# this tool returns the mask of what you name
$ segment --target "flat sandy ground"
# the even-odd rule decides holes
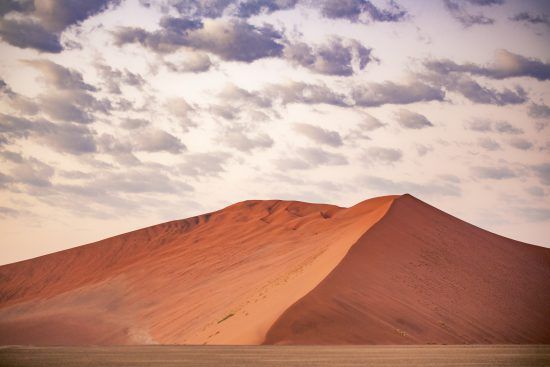
[[[515,345],[499,346],[490,346],[162,346],[110,347],[0,347],[0,366],[53,366],[57,367],[82,366],[272,366],[435,366],[441,367],[450,366],[531,366],[550,366],[550,345],[542,346]]]

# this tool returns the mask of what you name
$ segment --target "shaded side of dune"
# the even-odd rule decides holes
[[[474,344],[550,343],[550,250],[518,242],[498,236],[459,220],[406,194],[395,201],[385,217],[364,234],[332,272],[314,289],[284,312],[267,333],[265,344]]]

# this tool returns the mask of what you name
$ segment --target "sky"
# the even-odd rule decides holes
[[[350,206],[374,196],[408,193],[477,226],[517,240],[550,247],[550,2],[543,0],[432,0],[428,1],[308,0],[1,0],[0,13],[0,265],[80,245],[150,225],[210,212],[247,199],[285,199]]]

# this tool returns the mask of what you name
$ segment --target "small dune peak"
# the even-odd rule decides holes
[[[341,215],[348,217],[361,216],[367,214],[384,206],[389,203],[391,204],[393,201],[400,197],[399,195],[390,195],[386,196],[377,197],[362,201],[346,209]]]
[[[330,212],[326,211],[320,211],[320,216],[324,219],[329,219],[333,216],[332,215]]]
[[[401,198],[415,199],[419,200],[416,197],[409,193],[406,193],[399,196]]]

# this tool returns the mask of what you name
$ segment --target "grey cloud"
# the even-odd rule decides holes
[[[453,72],[466,73],[484,76],[496,79],[502,79],[516,77],[530,77],[542,81],[550,79],[550,64],[541,61],[533,58],[528,58],[521,55],[515,54],[504,49],[500,49],[495,52],[495,59],[493,63],[488,65],[482,66],[472,63],[462,64],[458,64],[450,60],[427,61],[425,64],[428,69],[436,72],[442,74]]]
[[[221,17],[226,9],[234,0],[178,0],[176,1],[172,1],[171,4],[180,14],[188,16],[203,18],[216,18]]]
[[[84,124],[94,122],[92,115],[79,106],[75,104],[69,99],[66,98],[66,94],[57,94],[45,95],[40,98],[40,104],[44,112],[54,119],[70,122],[75,122]]]
[[[7,98],[7,102],[11,107],[20,112],[27,115],[35,115],[38,111],[38,107],[36,103],[29,98],[21,95],[14,92],[10,87],[4,80],[0,79],[0,98],[3,94]]]
[[[72,25],[77,24],[92,16],[97,14],[105,10],[111,5],[118,5],[121,0],[89,0],[83,3],[72,0],[40,1],[35,1],[33,15],[37,17],[40,21],[48,30],[60,32]]]
[[[200,52],[190,52],[186,54],[185,58],[181,63],[176,64],[169,62],[165,62],[165,64],[171,71],[178,72],[200,73],[209,71],[213,65],[213,64],[210,58],[206,53]]]
[[[297,157],[293,158],[283,158],[275,160],[275,163],[278,168],[282,170],[299,170],[315,168],[319,166],[336,166],[347,165],[348,161],[345,156],[337,153],[333,153],[320,148],[315,148],[311,147],[309,148],[299,148],[297,151]]]
[[[0,115],[0,135],[11,139],[16,138],[25,138],[33,136],[51,146],[55,150],[63,153],[76,154],[81,154],[96,152],[96,147],[93,134],[87,127],[68,123],[54,124],[46,120],[41,119],[31,120],[4,115]]]
[[[224,166],[229,158],[231,157],[230,154],[223,152],[209,152],[207,153],[192,153],[184,155],[184,162],[178,165],[177,169],[182,175],[194,177],[207,176],[216,176],[220,173],[225,171]]]
[[[538,164],[531,167],[536,176],[537,176],[544,185],[550,185],[550,163],[540,163],[542,164]]]
[[[99,100],[90,94],[77,91],[60,91],[45,94],[38,97],[38,105],[40,109],[54,119],[69,122],[85,124],[95,122],[94,114],[97,113],[109,114],[112,107],[109,101],[105,99]]]
[[[236,102],[236,104],[241,105],[251,105],[256,106],[261,108],[265,108],[270,107],[272,103],[271,99],[256,92],[250,92],[231,83],[228,83],[218,95],[218,98],[223,101],[231,101],[233,106]]]
[[[366,22],[370,21],[389,22],[397,22],[403,20],[407,15],[407,11],[400,6],[394,1],[388,1],[388,8],[384,9],[378,7],[368,0],[324,0],[319,3],[321,3],[321,13],[326,17],[332,19],[346,19],[352,22]]]
[[[465,27],[469,27],[475,25],[489,25],[494,23],[494,19],[487,17],[481,13],[473,14],[469,12],[466,8],[465,4],[466,2],[470,3],[474,5],[492,5],[501,4],[501,2],[492,1],[458,0],[443,0],[444,5],[451,15],[457,20]]]
[[[356,105],[366,107],[375,107],[387,104],[409,104],[418,102],[437,101],[443,101],[446,93],[440,88],[435,87],[419,82],[414,82],[407,84],[397,84],[389,81],[379,84],[373,83],[366,86],[358,87],[354,88],[352,92]]]
[[[499,180],[512,178],[517,177],[517,173],[507,167],[501,166],[502,167],[482,166],[472,167],[472,172],[476,178],[485,179],[492,179]]]
[[[298,0],[246,0],[241,2],[240,2],[237,8],[236,15],[237,16],[242,18],[246,18],[263,13],[271,13],[276,11],[294,8],[298,2]]]
[[[140,162],[138,158],[133,154],[134,147],[128,139],[122,139],[109,134],[104,133],[96,139],[96,143],[98,147],[98,151],[102,153],[107,154],[114,158],[115,161],[124,166],[131,166],[138,165]]]
[[[354,141],[361,139],[364,140],[370,140],[369,135],[368,137],[367,132],[370,132],[385,126],[382,122],[373,116],[367,113],[360,113],[363,117],[362,121],[358,124],[356,128],[352,129],[345,137],[347,140]]]
[[[19,111],[23,114],[28,115],[36,115],[39,111],[39,105],[29,98],[25,97],[21,95],[18,95],[10,101],[10,104],[15,110]]]
[[[448,90],[458,93],[462,95],[469,100],[476,103],[500,105],[519,104],[523,103],[527,101],[527,94],[522,87],[516,86],[513,90],[508,88],[504,88],[500,91],[493,88],[483,86],[467,75],[454,72],[447,73],[441,72],[438,74],[433,73],[426,78],[433,84],[444,87]]]
[[[253,122],[262,122],[269,121],[270,119],[270,117],[265,113],[261,111],[255,110],[249,110],[248,112],[247,110],[248,118],[249,120]]]
[[[293,125],[294,130],[310,139],[316,143],[325,144],[330,146],[337,147],[343,145],[342,139],[339,133],[335,131],[327,130],[320,127],[309,124],[303,123],[297,123]]]
[[[57,53],[61,52],[63,48],[59,40],[59,36],[46,30],[44,27],[39,24],[32,21],[24,20],[0,19],[0,38],[7,43],[20,48],[32,48],[42,52]]]
[[[16,163],[22,163],[24,160],[21,154],[19,153],[8,151],[0,151],[0,158],[1,156],[4,160]]]
[[[100,175],[90,186],[107,191],[127,193],[179,193],[193,190],[192,186],[182,182],[176,182],[170,178],[165,174],[157,169],[152,168],[150,169],[128,170],[123,172],[109,173],[104,175]]]
[[[419,156],[424,156],[429,152],[433,150],[433,147],[424,145],[422,144],[417,144],[416,146],[416,150]]]
[[[127,85],[139,88],[146,84],[145,79],[140,75],[136,73],[131,72],[125,69],[123,70],[118,70],[114,69],[110,66],[105,64],[97,63],[95,66],[107,87],[108,92],[115,94],[121,94],[120,85]]]
[[[462,0],[472,4],[480,6],[500,5],[501,5],[505,3],[505,0]]]
[[[440,178],[446,181],[454,183],[460,183],[461,181],[462,180],[458,177],[454,175],[448,174],[442,174],[444,175],[439,175]]]
[[[191,106],[184,98],[171,98],[166,101],[164,105],[166,111],[171,115],[177,119],[181,126],[184,131],[186,131],[190,128],[196,126],[196,123],[192,120],[191,116],[195,111],[195,107]]]
[[[21,214],[18,210],[11,208],[0,206],[0,218],[13,218],[17,217]],[[1,188],[1,184],[0,186]]]
[[[27,119],[1,114],[0,115],[0,133],[2,137],[7,138],[14,138],[27,137],[33,129],[40,131],[42,130],[40,124],[36,124],[32,121]]]
[[[20,109],[38,109],[48,114],[51,118],[68,122],[86,123],[90,123],[94,121],[94,113],[99,112],[108,114],[112,107],[109,101],[105,99],[99,100],[88,92],[98,91],[95,87],[85,82],[81,73],[77,71],[47,60],[26,60],[25,63],[40,71],[43,78],[47,86],[51,91],[42,95],[38,95],[38,102],[31,105],[25,100],[21,98],[14,102],[19,105]]]
[[[133,147],[129,140],[125,140],[117,138],[113,135],[105,133],[99,136],[96,140],[100,148],[101,152],[105,153],[114,154],[119,154],[132,153]]]
[[[82,171],[78,171],[74,170],[76,171],[60,171],[56,173],[61,177],[73,180],[80,180],[88,178],[90,174]]]
[[[210,106],[210,112],[227,120],[234,120],[240,117],[245,112],[255,121],[269,120],[269,116],[260,111],[254,110],[254,108],[267,108],[272,106],[274,95],[274,90],[267,92],[264,90],[252,92],[239,87],[229,82],[217,95],[219,103]]]
[[[5,0],[0,3],[0,16],[3,16],[11,12],[15,12],[24,13],[29,12],[35,9],[34,4],[34,0]]]
[[[521,215],[528,220],[531,221],[535,222],[544,221],[550,220],[550,209],[546,208],[536,207],[519,207],[518,210]]]
[[[8,85],[4,80],[0,79],[0,93],[11,97],[12,95],[13,97],[14,93]]]
[[[512,125],[508,122],[504,121],[499,121],[501,122],[496,122],[494,125],[496,131],[500,133],[513,134],[511,135],[524,134],[523,130],[520,129]]]
[[[510,139],[509,143],[511,146],[521,150],[528,150],[532,148],[533,144],[527,140],[523,138],[517,137]]]
[[[403,155],[402,151],[398,149],[379,147],[372,147],[367,150],[366,159],[370,161],[375,161],[383,163],[393,163],[401,160]]]
[[[494,140],[490,138],[480,138],[478,141],[478,145],[483,148],[490,151],[493,151],[501,149],[500,145]]]
[[[466,125],[468,129],[479,132],[488,132],[495,131],[499,133],[513,135],[517,135],[525,133],[523,130],[518,128],[506,121],[494,121],[483,119],[471,120],[467,125]]]
[[[162,200],[157,197],[151,198],[149,194],[171,194],[180,197],[195,189],[192,186],[184,182],[174,179],[166,173],[163,166],[153,165],[114,171],[102,170],[93,175],[89,175],[90,179],[78,184],[63,185],[59,184],[52,187],[48,196],[40,199],[46,203],[67,208],[76,212],[80,215],[98,215],[103,218],[110,213],[101,208],[107,207],[122,212],[130,210],[142,210],[148,203],[154,207]]]
[[[381,122],[376,118],[369,114],[365,113],[364,118],[360,124],[359,127],[367,131],[372,131],[382,127],[386,125]]]
[[[249,152],[256,149],[266,149],[272,147],[274,143],[273,139],[268,135],[264,133],[257,133],[255,134],[246,132],[244,128],[240,126],[235,126],[226,130],[219,139],[228,146],[243,152]]]
[[[38,160],[33,158],[28,158],[25,162],[14,167],[11,172],[12,176],[14,182],[30,186],[39,187],[46,187],[51,186],[50,180],[53,176],[55,172],[53,167]]]
[[[359,178],[359,183],[366,186],[366,188],[376,191],[379,193],[388,195],[410,193],[419,196],[461,196],[461,188],[453,183],[440,184],[436,182],[421,183],[417,183],[409,181],[394,181],[380,177],[374,176],[364,176]]]
[[[139,204],[130,199],[138,195],[120,195],[120,193],[114,193],[105,191],[93,186],[93,184],[84,183],[79,185],[69,184],[59,184],[49,188],[38,191],[34,190],[33,195],[42,202],[52,207],[66,209],[81,217],[95,217],[103,220],[114,217],[113,210],[119,213],[122,213],[130,211],[134,214],[139,210],[143,209],[145,200],[141,199]]]
[[[306,161],[302,159],[298,158],[281,158],[274,160],[275,166],[279,169],[284,171],[289,170],[302,170],[312,168],[312,166]]]
[[[115,31],[113,33],[114,41],[117,46],[121,46],[133,43],[139,43],[143,46],[159,52],[171,52],[175,51],[176,46],[172,43],[167,44],[161,43],[163,34],[160,32],[155,33],[146,31],[145,29],[134,27],[120,27]]]
[[[59,39],[62,32],[68,27],[79,23],[90,17],[103,11],[111,5],[118,5],[121,0],[91,0],[83,2],[76,2],[72,0],[42,1],[26,1],[16,2],[9,0],[7,2],[3,2],[0,9],[0,37],[6,42],[14,46],[22,48],[32,48],[39,51],[57,53],[63,50]],[[21,13],[30,18],[23,20],[14,20],[3,17],[12,13]]]
[[[59,89],[75,91],[73,90],[96,91],[97,89],[91,85],[84,82],[82,74],[76,70],[70,69],[46,59],[44,60],[26,60],[23,62],[40,71],[42,75],[49,87],[55,87]]]
[[[549,118],[550,118],[550,107],[549,107],[543,103],[539,104],[535,103],[532,103],[529,107],[528,113],[531,117],[544,119]]]
[[[544,197],[544,191],[541,187],[537,186],[531,186],[525,189],[531,195],[537,197]]]
[[[349,103],[348,99],[345,95],[335,92],[323,84],[311,84],[300,82],[290,82],[286,84],[276,84],[270,85],[264,89],[264,92],[268,98],[280,100],[280,102],[284,105],[291,103],[316,104],[326,104],[344,107],[348,107]]]
[[[526,23],[533,24],[541,24],[550,25],[550,21],[548,15],[546,14],[534,15],[527,12],[520,12],[509,18],[509,19],[513,21]]]
[[[481,86],[480,84],[470,79],[466,79],[462,78],[458,83],[451,86],[451,89],[460,93],[465,97],[474,103],[491,104],[502,106],[512,104],[521,104],[527,101],[527,95],[523,88],[518,86],[513,90],[505,88],[500,92],[494,89]]]
[[[332,19],[346,19],[353,22],[366,22],[370,21],[389,22],[395,22],[403,20],[407,15],[406,10],[392,0],[388,1],[386,8],[382,8],[367,0],[327,0],[319,1],[281,0],[239,0],[235,1],[229,0],[178,0],[170,3],[181,14],[187,16],[203,18],[219,18],[223,16],[232,16],[242,18],[247,18],[264,13],[268,14],[277,11],[291,9],[295,7],[300,3],[313,8],[320,8],[321,14],[326,17]]]
[[[194,111],[194,107],[191,106],[185,99],[181,98],[173,98],[166,101],[165,106],[169,113],[176,117],[183,118],[187,118],[190,113]]]
[[[157,152],[165,151],[174,154],[187,150],[186,146],[175,136],[162,130],[156,129],[150,129],[138,133],[133,139],[135,147],[138,151]]]
[[[189,38],[189,45],[195,48],[214,53],[226,60],[249,62],[268,57],[276,57],[281,55],[283,50],[283,45],[279,42],[284,36],[269,25],[257,27],[242,21],[230,21],[226,23],[218,22],[207,23],[204,28],[190,33]]]
[[[281,56],[284,47],[282,43],[283,35],[272,27],[268,25],[260,26],[255,26],[241,20],[233,19],[229,20],[210,20],[204,23],[203,27],[198,29],[178,29],[172,22],[170,28],[163,28],[154,32],[149,32],[139,28],[123,27],[114,32],[115,42],[119,46],[130,43],[138,43],[159,53],[166,53],[173,52],[182,47],[187,47],[215,54],[225,60],[234,61],[250,62],[267,57],[276,57]]]
[[[241,110],[238,108],[234,106],[230,105],[215,105],[210,107],[210,112],[214,114],[227,120],[233,120],[237,118],[240,114]]]
[[[143,119],[129,118],[125,118],[120,124],[121,127],[127,130],[132,130],[139,129],[145,127],[151,123],[147,120]]]
[[[400,125],[405,128],[412,129],[420,129],[428,127],[432,127],[433,125],[424,115],[410,111],[405,109],[402,109],[397,112],[397,118]]]
[[[359,70],[363,70],[372,59],[371,54],[372,49],[365,47],[355,40],[346,40],[336,37],[332,37],[325,44],[313,47],[305,43],[301,42],[289,45],[284,49],[284,56],[293,63],[302,66],[320,74],[344,76],[349,76],[354,74],[354,61],[356,62]]]
[[[77,155],[95,152],[97,150],[93,134],[87,127],[66,123],[65,124],[51,125],[51,129],[48,130],[41,135],[45,142],[52,146],[53,149],[64,153],[66,153]]]
[[[189,30],[191,31],[203,28],[204,24],[200,19],[183,18],[169,17],[163,17],[160,21],[160,26],[166,30],[178,34],[183,35],[187,35]]]
[[[10,183],[12,183],[13,179],[11,177],[0,172],[0,189],[3,189],[7,188]]]

